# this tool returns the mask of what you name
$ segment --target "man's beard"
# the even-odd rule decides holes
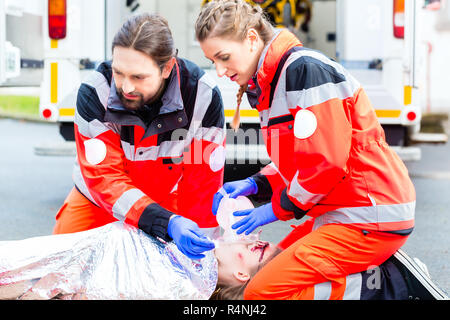
[[[132,93],[129,95],[139,96],[139,99],[135,100],[130,100],[125,98],[121,89],[118,90],[118,95],[120,100],[125,108],[135,111],[141,109],[145,104],[144,99],[142,94],[137,92],[136,93]]]
[[[140,109],[142,109],[145,104],[150,104],[152,103],[161,97],[164,90],[166,86],[166,81],[162,81],[160,88],[158,90],[155,95],[146,101],[144,101],[144,95],[138,92],[133,92],[128,95],[139,96],[139,99],[135,100],[131,100],[127,99],[124,97],[122,89],[118,88],[117,92],[120,100],[122,102],[123,106],[130,110],[136,111]]]

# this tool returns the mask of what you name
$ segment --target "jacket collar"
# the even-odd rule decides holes
[[[145,137],[165,132],[183,127],[188,124],[188,119],[185,112],[181,92],[179,63],[175,63],[174,67],[168,79],[168,84],[161,98],[162,105],[156,118],[152,121],[148,127],[135,112],[124,107],[117,93],[117,88],[113,78],[111,82],[111,88],[104,120],[121,125],[137,125],[146,129]]]
[[[287,51],[296,46],[302,46],[302,43],[298,40],[296,36],[286,29],[276,29],[274,36],[265,47],[262,52],[260,59],[259,59],[257,71],[249,84],[248,96],[250,105],[255,108],[259,105],[264,109],[263,105],[267,105],[271,85],[279,63],[281,58]]]

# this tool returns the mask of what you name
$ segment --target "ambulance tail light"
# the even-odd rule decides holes
[[[48,15],[49,33],[49,37],[54,40],[64,39],[66,37],[67,25],[67,11],[66,0],[48,0]]]
[[[53,114],[51,109],[50,108],[46,108],[42,110],[42,117],[45,119],[50,119],[52,117],[52,113]]]
[[[394,37],[400,39],[404,39],[405,27],[405,0],[394,0],[393,13],[393,29]]]
[[[416,120],[417,118],[417,114],[413,111],[409,111],[411,112],[408,112],[406,116],[408,120],[412,122]]]

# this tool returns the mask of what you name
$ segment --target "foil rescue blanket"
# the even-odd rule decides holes
[[[0,241],[0,299],[164,299],[208,299],[214,290],[217,282],[217,262],[212,251],[206,252],[205,258],[199,261],[193,261],[181,253],[174,243],[164,244],[133,227],[119,222],[115,222],[99,228],[77,233],[45,236],[15,241]]]

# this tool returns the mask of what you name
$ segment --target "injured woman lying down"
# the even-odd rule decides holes
[[[205,253],[205,258],[194,261],[182,254],[173,243],[163,243],[147,235],[140,230],[120,222],[115,222],[96,229],[70,234],[43,236],[21,240],[0,242],[0,299],[160,299],[173,300],[222,298],[223,299],[242,299],[242,289],[235,290],[236,286],[247,283],[250,278],[279,252],[278,247],[267,242],[241,239],[230,242],[222,242],[213,250]],[[359,299],[408,299],[408,291],[404,281],[394,275],[400,275],[399,269],[388,260],[379,270],[380,275],[371,280],[372,273],[363,273],[347,277],[348,286],[352,291],[346,298]],[[321,298],[317,293],[327,287],[326,283],[316,289],[315,298]]]

